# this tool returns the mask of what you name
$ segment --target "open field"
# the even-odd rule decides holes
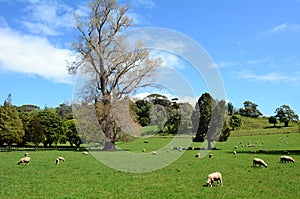
[[[0,153],[0,177],[0,198],[300,198],[300,134],[294,133],[292,134],[282,134],[259,136],[230,137],[227,143],[217,143],[217,149],[210,152],[214,154],[213,158],[205,157],[198,159],[193,156],[199,151],[187,151],[175,162],[160,170],[147,173],[125,173],[107,167],[96,160],[92,155],[84,156],[79,152],[69,151],[47,151],[29,152],[32,160],[30,165],[17,165],[16,162],[23,156],[24,152]],[[156,149],[169,142],[171,138],[148,138],[149,143],[145,144],[143,139],[120,145],[123,149],[139,152],[143,148],[147,148],[148,151]],[[215,186],[209,187],[204,186],[207,175],[215,171],[219,171],[223,174],[224,186],[220,187]],[[284,150],[288,150],[297,163],[280,163],[279,158]],[[255,156],[265,160],[269,167],[252,167],[252,160]],[[57,156],[63,156],[67,160],[58,165],[54,163]],[[268,153],[250,153],[250,150],[264,149]],[[254,147],[241,147],[249,142],[257,145]],[[236,157],[232,153],[233,149],[237,151]],[[180,153],[177,149],[169,153]],[[193,143],[193,146],[199,146],[199,143]],[[239,147],[234,149],[234,145]],[[263,142],[262,146],[258,145]]]

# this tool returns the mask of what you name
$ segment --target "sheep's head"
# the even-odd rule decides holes
[[[210,178],[209,177],[206,181],[206,185],[208,186],[212,186],[213,180]]]

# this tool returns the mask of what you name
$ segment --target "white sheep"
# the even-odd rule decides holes
[[[208,156],[209,158],[213,158],[213,154],[209,154]]]
[[[159,154],[155,151],[152,151],[152,155],[157,156]]]
[[[262,166],[262,165],[267,168],[269,166],[264,162],[265,161],[259,158],[254,158],[253,161],[253,166],[260,165],[258,166]]]
[[[20,159],[17,164],[19,164],[23,163],[29,165],[30,163],[30,157],[26,156],[26,157]]]
[[[223,186],[222,177],[221,173],[219,172],[216,172],[209,174],[206,181],[207,186],[208,186],[212,187],[213,182],[216,181],[217,181],[219,186]]]
[[[62,160],[64,163],[65,159],[62,157],[58,157],[55,161],[56,164],[59,164]]]
[[[280,158],[280,162],[284,163],[282,162],[286,163],[285,162],[291,163],[289,162],[295,163],[295,161],[292,157],[288,156],[281,156]]]
[[[146,149],[142,149],[142,152],[146,152]]]
[[[88,152],[87,151],[83,151],[82,154],[84,155],[88,155]]]
[[[195,156],[195,158],[200,158],[200,153],[197,153]]]
[[[232,152],[234,153],[232,154],[237,155],[237,152],[235,151]]]

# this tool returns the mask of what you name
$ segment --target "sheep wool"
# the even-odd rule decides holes
[[[291,163],[289,162],[295,163],[295,161],[292,157],[288,156],[281,156],[280,159],[281,164],[282,163],[287,163],[285,162]]]
[[[269,166],[264,162],[265,161],[259,158],[254,158],[253,161],[253,166],[259,165],[260,166],[264,166],[266,168]]]
[[[22,164],[23,163],[29,165],[30,163],[30,157],[26,156],[26,157],[20,159],[17,164]]]
[[[221,173],[219,172],[215,172],[210,174],[209,174],[206,181],[206,185],[212,187],[213,182],[216,181],[217,181],[219,186],[223,186],[223,182]]]

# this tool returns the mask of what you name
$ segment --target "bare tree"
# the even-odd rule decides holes
[[[152,83],[156,68],[161,64],[161,59],[157,58],[151,58],[148,49],[143,46],[142,42],[136,42],[132,49],[126,42],[126,39],[123,33],[133,25],[133,20],[129,18],[126,14],[129,9],[129,5],[124,5],[118,4],[116,0],[94,0],[88,4],[90,11],[89,17],[81,17],[75,16],[76,22],[76,26],[80,35],[78,41],[73,43],[74,49],[78,56],[76,61],[68,65],[68,69],[69,73],[73,74],[79,71],[84,74],[92,77],[90,97],[92,96],[96,107],[98,121],[102,130],[106,137],[105,146],[106,151],[115,149],[114,144],[117,138],[118,128],[112,113],[112,100],[119,99],[141,87],[149,86]]]

